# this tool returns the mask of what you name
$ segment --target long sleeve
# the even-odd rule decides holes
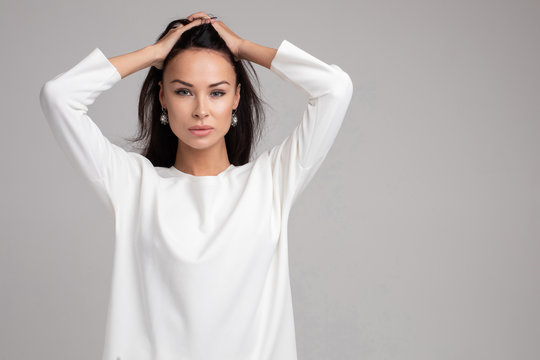
[[[111,202],[113,206],[122,183],[129,181],[129,175],[138,171],[134,153],[128,152],[108,140],[88,115],[88,108],[101,93],[109,89],[121,79],[121,75],[99,48],[95,48],[92,52],[69,70],[58,75],[45,83],[40,90],[40,102],[42,109],[55,138],[71,163],[80,171],[105,203]]]
[[[289,205],[295,202],[298,196],[304,189],[319,168],[333,144],[341,126],[351,100],[353,91],[353,84],[350,76],[335,64],[327,64],[284,39],[271,63],[271,70],[283,79],[290,82],[307,93],[309,100],[302,119],[292,133],[279,144],[270,149],[269,154],[272,163],[274,177],[277,182],[281,197],[283,202]]]

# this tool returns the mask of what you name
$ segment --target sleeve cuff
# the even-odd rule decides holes
[[[110,77],[111,75],[111,80],[115,83],[121,80],[121,75],[118,71],[116,67],[109,61],[108,57],[104,54],[100,48],[96,47],[90,54],[89,56],[97,61],[102,62],[105,67],[109,69]]]

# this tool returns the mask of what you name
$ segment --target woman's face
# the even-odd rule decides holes
[[[213,146],[224,140],[224,136],[230,128],[232,111],[237,108],[240,98],[240,84],[235,88],[236,76],[232,65],[221,52],[208,49],[188,49],[182,51],[169,62],[163,75],[163,82],[159,82],[160,87],[159,98],[162,106],[168,110],[168,116],[170,127],[179,140],[188,146],[202,150]],[[188,129],[198,125],[207,125],[213,128],[207,135],[201,135]]]

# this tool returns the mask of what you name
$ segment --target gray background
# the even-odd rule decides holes
[[[200,10],[218,15],[237,35],[276,49],[284,38],[326,62],[338,64],[355,82],[354,96],[341,131],[326,160],[293,209],[289,225],[290,259],[299,359],[540,359],[540,67],[540,2],[536,1],[331,1],[326,3],[271,1],[182,2],[178,1],[50,1],[1,2],[2,85],[1,102],[3,117],[0,143],[2,155],[2,202],[0,359],[100,359],[102,350],[113,253],[113,223],[106,209],[58,148],[40,110],[38,96],[42,83],[73,66],[97,46],[110,58],[152,44],[168,22]],[[122,137],[133,135],[136,128],[136,105],[145,70],[127,77],[97,99],[89,114],[111,141],[123,146]],[[262,79],[263,97],[274,107],[268,110],[268,129],[257,153],[281,141],[296,126],[308,101],[304,94],[266,69],[255,65]]]

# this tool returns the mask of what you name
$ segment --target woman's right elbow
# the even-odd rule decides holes
[[[54,103],[58,101],[61,93],[59,92],[58,82],[53,79],[48,81],[43,84],[40,90],[39,97],[41,106],[44,110],[50,108]]]
[[[352,97],[353,91],[353,82],[351,78],[348,73],[340,69],[335,74],[336,77],[331,91],[330,92],[334,97],[342,99],[349,102]]]
[[[51,79],[43,84],[40,90],[39,96],[41,103],[50,99],[53,91],[54,85],[51,81]]]

